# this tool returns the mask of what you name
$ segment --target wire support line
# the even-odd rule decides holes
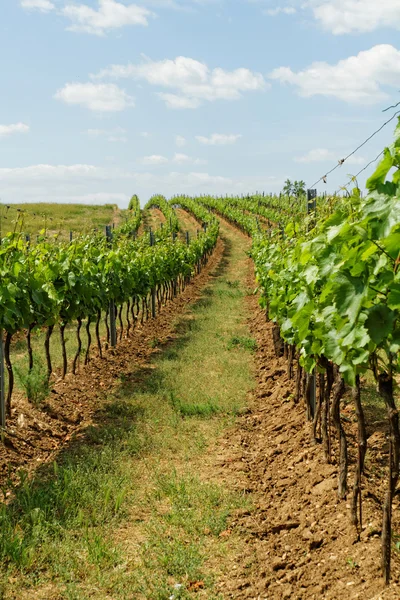
[[[340,186],[339,190],[343,189],[347,189],[347,186],[359,177],[359,175],[372,165],[374,163],[384,154],[385,150],[382,150],[379,154],[366,165],[356,174],[350,177],[350,178],[347,183],[341,186]],[[335,195],[339,192],[335,192],[335,194],[333,195]]]
[[[388,107],[381,112],[386,112],[392,109],[394,109],[398,107],[399,105],[400,107],[400,101],[398,102],[397,103],[393,105]]]
[[[344,158],[338,161],[335,167],[334,167],[310,186],[311,189],[315,187],[316,185],[322,181],[326,182],[327,177],[337,169],[343,165],[346,160],[347,160],[357,152],[371,140],[377,134],[400,114],[400,111],[396,111],[391,117],[391,118],[384,123],[373,133],[363,142],[354,150]]]

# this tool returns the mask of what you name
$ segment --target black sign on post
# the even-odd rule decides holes
[[[316,206],[317,190],[315,189],[308,189],[307,192],[307,213],[309,214],[316,211]]]

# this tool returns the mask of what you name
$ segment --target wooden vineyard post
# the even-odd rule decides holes
[[[3,331],[4,330],[0,329],[0,426],[5,429],[6,423],[6,413],[5,392],[4,369],[4,346]]]
[[[190,240],[189,231],[186,231],[186,244],[188,245],[190,244]]]
[[[151,291],[151,304],[152,318],[156,318],[156,291],[154,287],[153,287]],[[150,237],[150,246],[154,246],[155,244],[155,240],[151,228],[149,233]]]
[[[115,301],[110,299],[109,309],[110,323],[110,342],[112,347],[116,347],[117,343],[116,319],[116,314]],[[107,224],[106,229],[106,235],[110,245],[112,240],[112,233],[111,226]]]
[[[71,229],[69,233],[69,239],[71,243],[73,239],[73,233]]]
[[[310,408],[310,419],[313,420],[315,415],[316,409],[316,395],[317,397],[316,388],[316,368],[315,366],[313,373],[310,374],[308,403]],[[316,189],[307,189],[307,215],[314,215],[314,222],[316,218],[316,201],[317,193]]]

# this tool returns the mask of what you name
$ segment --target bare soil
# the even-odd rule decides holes
[[[201,227],[198,221],[191,214],[180,208],[176,208],[175,211],[179,221],[180,228],[181,228],[180,236],[183,240],[185,237],[186,231],[189,231],[190,237],[192,238],[196,236]]]
[[[220,444],[219,477],[231,480],[234,473],[238,485],[252,496],[256,510],[237,514],[233,519],[229,529],[246,537],[246,551],[227,577],[219,582],[218,588],[224,598],[238,598],[278,600],[285,598],[315,600],[323,598],[329,600],[353,599],[372,600],[400,599],[400,563],[398,551],[393,550],[392,567],[392,584],[385,588],[381,574],[381,534],[382,502],[387,485],[382,466],[388,464],[387,431],[372,432],[368,441],[367,465],[363,481],[363,528],[360,541],[350,521],[351,492],[346,500],[340,501],[337,495],[337,463],[327,464],[324,460],[322,446],[311,443],[311,425],[307,422],[304,404],[293,402],[295,379],[289,380],[286,373],[286,360],[275,356],[272,339],[272,324],[266,322],[265,313],[259,307],[255,295],[248,298],[251,315],[249,325],[258,345],[256,357],[258,388],[250,399],[249,413],[240,417],[236,427]],[[356,428],[353,409],[348,406],[343,412],[348,437],[350,458],[349,489],[352,485],[356,452]],[[399,499],[396,495],[393,505],[393,531],[400,532]]]

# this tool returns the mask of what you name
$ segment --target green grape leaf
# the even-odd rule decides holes
[[[347,315],[351,323],[355,321],[361,308],[363,300],[366,296],[368,291],[363,279],[359,277],[354,277],[345,272],[341,272],[336,275],[335,281],[336,287],[334,294],[337,308],[340,315]]]
[[[377,304],[368,309],[368,317],[365,323],[365,326],[373,342],[378,345],[387,337],[392,330],[396,315],[393,311],[383,304]]]
[[[400,283],[393,283],[390,288],[390,291],[388,295],[387,306],[391,309],[396,310],[400,310]]]
[[[376,190],[379,185],[384,183],[387,175],[393,166],[393,157],[389,149],[387,147],[384,151],[384,155],[372,176],[367,180],[366,185],[367,189],[371,190]]]

